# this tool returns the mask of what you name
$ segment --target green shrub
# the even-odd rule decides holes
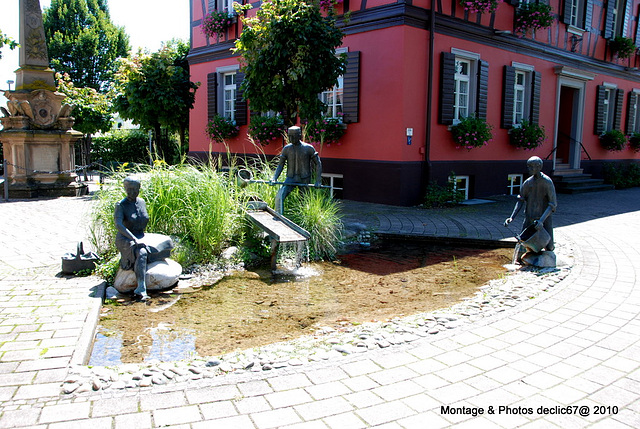
[[[425,196],[423,206],[427,208],[435,208],[453,206],[458,204],[464,200],[464,195],[455,189],[455,173],[452,172],[446,185],[444,186],[437,184],[437,182],[433,181],[428,185]]]
[[[636,163],[611,162],[603,165],[603,174],[605,182],[614,185],[618,189],[630,188],[640,186],[640,165]]]
[[[94,137],[92,140],[92,160],[101,160],[103,164],[112,163],[122,163],[126,162],[135,163],[148,163],[149,159],[149,138],[146,132],[139,130],[119,130],[102,137]]]

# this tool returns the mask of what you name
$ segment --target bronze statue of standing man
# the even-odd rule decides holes
[[[550,237],[550,241],[543,248],[548,251],[553,251],[555,247],[553,236],[553,227],[551,214],[556,211],[557,203],[556,194],[554,185],[551,179],[542,172],[543,161],[538,156],[533,156],[527,160],[527,168],[530,176],[522,185],[518,199],[511,216],[505,220],[504,225],[506,226],[512,222],[514,217],[519,213],[523,206],[525,207],[525,219],[523,225],[523,230],[533,224],[537,230],[544,228]]]
[[[283,148],[273,179],[273,183],[277,181],[286,163],[287,170],[284,184],[277,193],[275,201],[275,211],[282,214],[284,207],[284,200],[293,190],[296,183],[301,184],[307,184],[311,183],[312,175],[315,174],[315,186],[320,186],[321,181],[322,167],[319,155],[313,146],[301,141],[302,132],[299,127],[294,126],[288,129],[288,138],[290,143]]]

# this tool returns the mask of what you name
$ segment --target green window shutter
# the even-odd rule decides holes
[[[605,96],[605,87],[601,85],[597,86],[596,111],[595,124],[594,131],[596,135],[600,135],[605,131],[603,122],[604,118],[604,112],[605,106],[604,102]]]
[[[235,115],[236,125],[247,125],[248,121],[247,108],[247,102],[243,95],[243,91],[241,87],[245,74],[237,71],[236,76],[236,88],[235,111]]]
[[[207,103],[208,121],[212,120],[217,113],[217,72],[207,74]]]
[[[504,65],[503,86],[502,120],[501,127],[505,129],[511,129],[513,126],[513,120],[514,100],[515,94],[514,89],[516,70],[514,67]]]
[[[636,19],[637,24],[635,36],[635,46],[639,48],[640,48],[640,12]]]
[[[487,114],[488,100],[488,81],[489,63],[485,61],[480,60],[478,63],[478,82],[477,91],[476,114],[478,118],[486,119]]]
[[[605,23],[603,34],[604,39],[611,39],[615,37],[614,30],[615,23],[614,20],[614,11],[616,3],[616,0],[607,0]]]
[[[541,72],[532,72],[531,93],[530,121],[533,123],[538,124],[539,120],[540,106],[541,84]]]
[[[442,52],[441,59],[441,72],[440,95],[439,124],[452,125],[454,117],[455,87],[455,55],[447,52]]]
[[[346,123],[354,123],[359,122],[359,81],[360,59],[360,51],[347,52],[347,64],[345,73],[343,77],[344,92],[343,93],[343,121]]]
[[[635,105],[638,99],[638,94],[632,91],[630,91],[628,97],[627,115],[626,120],[626,134],[631,134],[635,132],[634,127],[634,123],[635,117],[637,112],[632,112],[631,107]]]
[[[564,5],[562,17],[562,22],[566,24],[570,24],[571,14],[571,9],[572,1],[570,0],[564,0]]]
[[[613,125],[613,129],[621,130],[621,123],[623,106],[624,90],[620,89],[616,89],[616,102],[614,118]]]
[[[585,18],[584,29],[590,32],[592,27],[593,13],[593,0],[587,0],[586,5]]]

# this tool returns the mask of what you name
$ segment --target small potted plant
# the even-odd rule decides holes
[[[601,144],[606,150],[611,151],[619,151],[623,150],[627,142],[625,135],[621,131],[613,129],[605,132],[599,136]]]
[[[532,150],[540,146],[546,138],[545,129],[538,124],[523,120],[520,124],[509,131],[510,143],[514,146],[527,150]]]
[[[468,150],[481,147],[488,144],[493,139],[492,130],[492,126],[483,119],[476,116],[470,116],[462,119],[456,124],[451,126],[450,130],[457,148],[464,148]]]
[[[628,138],[630,148],[635,152],[640,152],[640,133],[638,132],[633,132]]]
[[[230,119],[217,114],[207,123],[206,132],[210,139],[220,143],[224,142],[227,139],[237,136],[239,132],[239,128],[234,121]]]
[[[519,7],[516,10],[516,22],[515,29],[516,33],[521,33],[523,37],[530,29],[534,33],[538,30],[547,28],[551,26],[554,20],[554,16],[552,12],[552,7],[545,3],[531,2],[529,3],[521,3]]]
[[[338,5],[343,3],[343,0],[319,0],[319,4],[321,9],[327,11],[332,10]]]
[[[268,117],[264,116],[257,117],[253,117],[248,128],[248,134],[254,141],[264,146],[268,145],[270,142],[282,137],[286,131],[286,127],[283,119],[281,115]]]
[[[493,13],[497,9],[498,5],[502,0],[460,0],[460,4],[464,9],[466,11],[473,13],[483,14],[484,13]]]
[[[619,36],[614,37],[616,38],[610,39],[608,43],[613,56],[614,55],[621,59],[629,58],[635,51],[636,47],[632,39],[627,37]]]
[[[225,11],[213,10],[205,16],[200,27],[205,35],[211,38],[215,36],[218,40],[223,36],[225,32],[233,23],[237,22],[237,17],[234,12],[233,14]]]
[[[346,128],[342,121],[341,115],[338,117],[323,117],[319,119],[311,120],[305,125],[305,132],[306,138],[310,143],[331,145],[336,143],[340,145],[339,140],[346,132]]]

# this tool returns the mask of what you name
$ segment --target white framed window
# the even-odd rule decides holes
[[[462,119],[476,113],[476,99],[478,88],[477,82],[478,80],[478,65],[480,58],[479,54],[455,48],[451,48],[451,52],[455,57],[454,87],[453,118],[453,124],[457,124]]]
[[[463,175],[457,175],[455,176],[450,176],[448,180],[454,184],[454,192],[458,192],[464,196],[464,200],[469,200],[469,188],[470,180],[469,176]]]
[[[325,106],[325,110],[323,113],[323,117],[335,118],[343,116],[344,100],[344,77],[342,74],[338,79],[336,84],[331,88],[324,91],[318,96]],[[336,50],[336,54],[348,53],[348,48],[340,48]]]
[[[585,29],[585,18],[586,4],[586,0],[566,0],[570,2],[569,11],[569,25],[576,28]]]
[[[523,181],[523,175],[521,174],[508,174],[508,185],[509,195],[519,195]]]
[[[336,85],[332,88],[328,90],[323,92],[320,96],[321,101],[325,104],[326,108],[323,116],[333,118],[341,116],[343,113],[343,104],[344,82],[343,76],[340,76]]]
[[[236,84],[236,71],[232,72],[227,72],[222,74],[223,88],[223,103],[222,116],[235,121],[235,112],[236,108],[235,104],[237,87]]]
[[[612,130],[613,128],[613,119],[615,115],[616,103],[615,98],[617,94],[617,88],[612,85],[605,84],[604,92],[604,96],[602,100],[603,105],[602,126],[605,131]]]
[[[237,1],[234,0],[219,0],[218,2],[219,6],[219,10],[224,12],[233,13],[234,11],[233,7],[233,3]]]
[[[473,105],[470,103],[471,91],[472,62],[468,59],[456,58],[454,79],[455,81],[454,104],[454,124],[471,114],[470,107]]]
[[[529,80],[526,72],[521,70],[516,70],[514,86],[514,101],[513,122],[514,126],[520,124],[528,115],[526,107],[528,105],[527,100],[529,95],[527,89],[527,81]]]
[[[322,184],[326,186],[330,186],[331,197],[341,199],[343,190],[343,174],[323,173],[321,177],[322,177]]]

